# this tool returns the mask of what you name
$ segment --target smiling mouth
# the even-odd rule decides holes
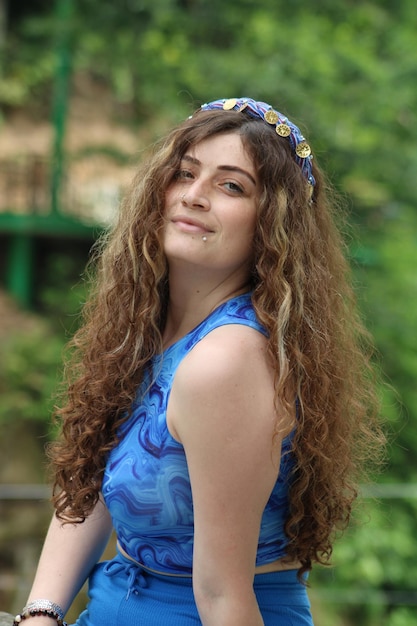
[[[198,221],[190,220],[186,218],[181,217],[177,217],[171,221],[181,230],[185,232],[192,233],[199,233],[197,234],[205,233],[209,233],[214,232],[208,228],[202,223]]]

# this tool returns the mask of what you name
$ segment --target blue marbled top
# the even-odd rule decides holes
[[[258,322],[251,302],[250,293],[232,299],[221,305],[193,330],[170,347],[153,361],[154,380],[142,400],[134,403],[132,414],[122,427],[122,439],[109,455],[102,486],[103,497],[110,512],[120,546],[127,554],[146,567],[168,574],[192,575],[193,538],[193,507],[189,475],[183,446],[170,435],[166,421],[167,405],[175,373],[181,361],[194,346],[213,329],[226,324],[240,324],[249,326],[266,335],[266,331]],[[288,436],[283,442],[282,456],[279,476],[263,513],[257,555],[257,565],[265,564],[285,555],[287,540],[284,533],[284,525],[288,512],[288,484],[293,455],[284,453],[290,451],[291,441]],[[150,379],[143,382],[145,391]]]

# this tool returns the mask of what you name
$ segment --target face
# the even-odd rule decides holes
[[[193,146],[185,153],[174,181],[167,190],[165,201],[165,213],[164,250],[169,263],[180,261],[228,274],[247,275],[251,264],[259,190],[259,185],[254,165],[244,147],[240,136],[235,133],[226,133],[208,138]]]

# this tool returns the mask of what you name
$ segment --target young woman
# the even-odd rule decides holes
[[[306,589],[306,577],[314,562],[325,563],[331,555],[334,531],[347,524],[362,468],[381,442],[364,332],[355,308],[341,236],[335,225],[338,210],[300,129],[272,107],[245,97],[209,102],[176,129],[141,168],[122,207],[118,223],[101,248],[95,278],[95,288],[85,309],[84,324],[74,338],[65,398],[59,411],[63,425],[61,438],[51,449],[55,478],[54,501],[56,507],[28,604],[15,622],[29,619],[36,626],[59,624],[83,582],[89,577],[89,605],[76,622],[78,626],[146,625],[211,626],[305,626],[313,624]],[[98,562],[114,527],[119,551],[111,561]]]

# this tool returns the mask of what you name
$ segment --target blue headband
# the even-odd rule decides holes
[[[217,109],[222,109],[228,111],[233,110],[239,112],[243,111],[252,117],[258,118],[275,127],[276,132],[279,136],[287,138],[293,151],[295,161],[300,167],[304,176],[313,188],[315,184],[315,179],[312,173],[312,158],[311,149],[301,133],[299,128],[286,117],[266,103],[248,98],[233,98],[229,99],[222,99],[201,105],[201,110],[205,111]]]

